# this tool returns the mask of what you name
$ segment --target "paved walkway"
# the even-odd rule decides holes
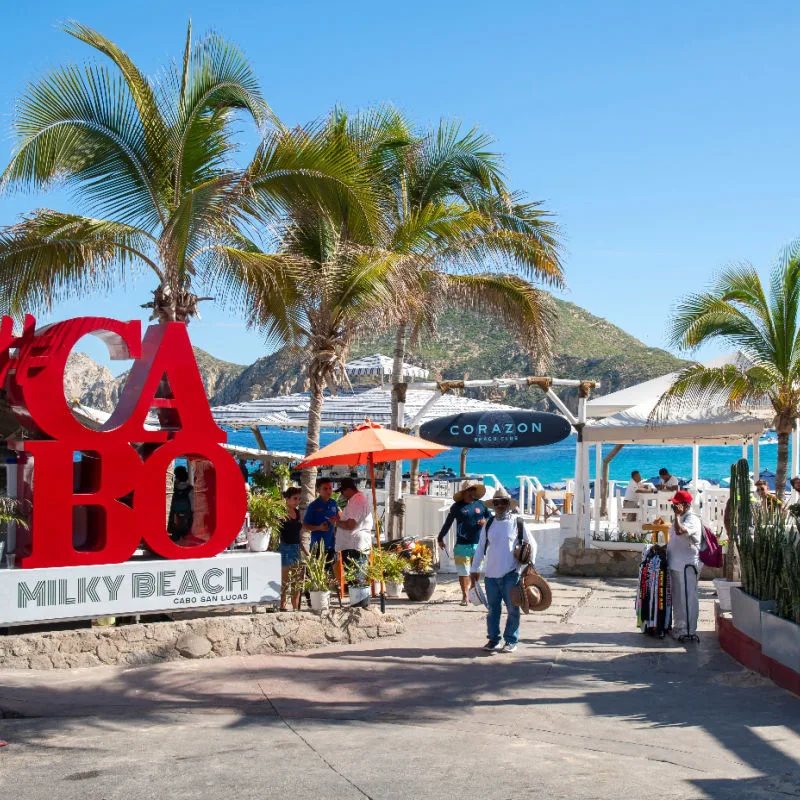
[[[800,797],[800,699],[739,667],[718,649],[713,631],[711,592],[703,588],[700,646],[646,639],[633,629],[633,581],[553,580],[555,603],[548,612],[524,618],[521,645],[515,655],[487,655],[477,650],[485,639],[484,613],[457,606],[455,584],[447,583],[432,606],[414,606],[403,637],[287,655],[241,657],[143,667],[44,672],[0,671],[0,709],[27,717],[1,719],[0,780],[4,796],[15,798],[118,798],[337,798],[603,798],[607,797],[710,798]]]

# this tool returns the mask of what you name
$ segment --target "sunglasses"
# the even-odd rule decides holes
[[[494,501],[495,506],[496,505],[509,505],[510,501],[503,499],[499,499]]]

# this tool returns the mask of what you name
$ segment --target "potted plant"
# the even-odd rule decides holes
[[[247,534],[248,548],[254,552],[263,552],[269,549],[272,532],[278,529],[287,512],[286,505],[278,489],[266,489],[264,490],[253,490],[248,497],[248,509],[250,524]]]
[[[399,598],[402,593],[403,574],[408,562],[398,554],[385,550],[373,550],[373,560],[370,571],[370,576],[378,592],[383,580],[386,597]]]
[[[383,572],[385,584],[385,591],[387,596],[393,598],[399,598],[402,592],[404,571],[408,562],[397,553],[385,551],[383,551]]]
[[[329,608],[330,600],[330,576],[328,572],[326,554],[323,545],[320,541],[312,548],[310,553],[304,557],[305,577],[303,584],[303,590],[309,592],[312,611],[319,613]]]
[[[368,562],[363,563],[353,559],[348,559],[345,565],[344,574],[345,580],[348,586],[348,590],[351,607],[368,607],[370,603],[371,590],[369,585],[371,568]]]
[[[14,523],[27,529],[28,523],[27,519],[30,512],[30,503],[26,500],[21,500],[3,495],[0,495],[0,562],[9,555],[6,551],[7,543],[7,524]]]
[[[407,569],[404,578],[404,589],[409,598],[414,601],[428,601],[432,596],[436,587],[436,575],[432,568],[432,554],[430,549],[427,545],[417,542],[413,547],[409,556]]]

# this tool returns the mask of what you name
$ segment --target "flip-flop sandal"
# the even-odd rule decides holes
[[[460,606],[468,606],[469,604],[467,600],[462,599],[461,603],[460,601]]]

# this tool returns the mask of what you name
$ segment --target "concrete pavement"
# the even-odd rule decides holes
[[[700,646],[647,639],[634,630],[632,580],[553,579],[555,602],[548,612],[524,618],[520,648],[514,655],[488,655],[478,650],[485,640],[484,612],[457,606],[455,585],[448,581],[431,606],[412,606],[404,636],[287,655],[239,657],[142,667],[42,672],[0,671],[0,736],[10,744],[0,750],[0,784],[4,795],[22,800],[49,797],[55,788],[60,799],[101,798],[312,797],[316,798],[507,797],[589,798],[656,794],[659,798],[800,797],[800,700],[741,668],[718,649],[713,631],[711,591],[703,586]]]

